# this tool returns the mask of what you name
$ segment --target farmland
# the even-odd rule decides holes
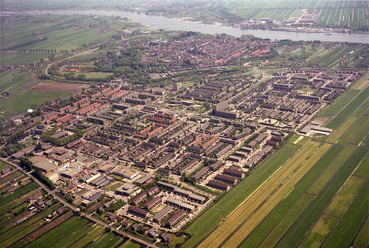
[[[31,17],[19,15],[20,16],[4,17],[7,21],[2,20],[1,31],[1,66],[5,68],[13,66],[14,68],[10,70],[2,70],[0,73],[0,92],[7,96],[1,99],[0,108],[0,118],[5,118],[38,106],[45,102],[60,98],[79,91],[83,88],[87,88],[88,84],[68,84],[68,82],[60,84],[60,81],[44,81],[39,79],[40,71],[50,62],[60,60],[81,53],[81,56],[76,56],[74,61],[83,60],[89,61],[93,58],[97,58],[100,54],[88,53],[83,53],[85,48],[112,39],[112,36],[123,28],[135,26],[135,24],[126,23],[106,17],[94,18],[87,16],[35,16]],[[84,73],[85,80],[105,80],[106,77],[114,74],[108,73],[95,72],[93,73]]]
[[[58,83],[50,81],[43,81],[35,85],[28,89],[28,91],[34,91],[38,92],[42,91],[46,91],[51,92],[49,91],[56,92],[76,92],[80,91],[84,88],[86,88],[90,85],[85,84],[81,84],[63,83]]]

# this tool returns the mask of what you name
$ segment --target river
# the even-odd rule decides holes
[[[324,33],[293,32],[285,31],[263,30],[257,30],[253,29],[243,30],[237,28],[224,26],[219,23],[211,24],[205,24],[200,22],[190,21],[183,18],[169,18],[162,16],[147,15],[134,12],[124,11],[96,10],[74,11],[70,10],[64,11],[54,10],[52,11],[31,11],[21,12],[22,14],[39,15],[47,14],[66,15],[80,14],[85,15],[94,15],[113,16],[126,17],[132,22],[139,23],[151,29],[157,29],[174,30],[199,32],[207,34],[218,34],[225,33],[237,37],[244,35],[252,35],[260,38],[273,40],[282,40],[286,39],[294,41],[312,41],[317,40],[327,42],[348,42],[369,44],[369,34],[332,33],[328,35]],[[2,11],[2,15],[18,13],[16,12]]]

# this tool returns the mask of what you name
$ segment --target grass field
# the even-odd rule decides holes
[[[41,227],[44,223],[43,218],[48,217],[46,216],[52,213],[52,212],[61,207],[61,205],[57,204],[37,214],[26,221],[18,225],[17,225],[12,221],[10,221],[5,223],[3,223],[7,225],[3,231],[6,231],[0,234],[0,246],[2,247],[6,247],[15,243],[31,233]]]
[[[327,167],[337,155],[341,152],[342,148],[341,146],[333,146],[295,186],[295,187],[276,207],[260,224],[243,242],[242,247],[255,247],[264,241],[264,244],[271,245],[270,242],[275,242],[276,237],[280,237],[304,210],[315,196],[305,192]]]
[[[347,117],[348,116],[355,111],[358,106],[365,100],[369,97],[369,86],[362,91],[347,105],[326,125],[329,128],[336,128],[344,122]]]
[[[0,83],[0,92],[2,93],[6,92],[10,93],[18,87],[23,84],[27,82],[31,76],[31,75],[25,72],[21,72],[19,68],[15,70],[2,72],[0,75],[1,82]]]
[[[311,230],[301,244],[301,247],[316,247],[321,245],[331,230],[337,222],[339,218],[344,212],[347,207],[356,195],[355,193],[357,192],[364,181],[363,178],[354,177],[350,177],[343,187],[338,193],[328,207],[320,217],[314,225]]]
[[[69,92],[50,92],[24,91],[19,94],[7,97],[5,101],[0,100],[0,119],[25,111],[30,108],[34,108],[38,106],[47,101],[55,100],[55,99],[69,95]]]
[[[312,224],[316,221],[329,203],[332,198],[335,194],[340,188],[350,175],[362,159],[369,149],[368,147],[359,147],[346,162],[336,173],[331,179],[319,194],[315,197],[313,202],[309,206],[306,210],[299,218],[289,229],[285,234],[281,240],[277,243],[277,247],[290,247],[298,245],[304,235],[309,229]]]
[[[353,243],[354,247],[368,247],[369,245],[369,234],[368,236],[369,230],[369,224],[368,217],[363,224],[362,223],[361,229],[358,234],[356,238]]]
[[[369,183],[367,179],[366,181],[351,204],[350,205],[345,213],[335,227],[322,247],[334,247],[343,246],[348,247],[354,238],[357,231],[365,220],[368,214],[368,210],[369,190]]]
[[[41,58],[42,59],[48,58],[51,54],[47,54],[41,53],[37,54],[25,53],[8,53],[2,52],[1,55],[1,63],[7,65],[26,65],[33,62],[40,62]]]

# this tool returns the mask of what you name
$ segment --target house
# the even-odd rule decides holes
[[[153,237],[151,238],[156,238],[158,236],[159,232],[160,231],[156,228],[153,228],[148,231],[148,236]]]
[[[113,213],[107,212],[109,213],[105,213],[107,214],[105,215],[107,219],[109,219],[111,221],[115,221],[117,219],[117,215]]]
[[[172,241],[172,238],[168,233],[164,233],[160,236],[163,241],[168,243]]]
[[[142,218],[146,218],[150,215],[149,212],[146,211],[139,208],[133,206],[129,206],[128,209],[128,213],[135,215]]]
[[[180,210],[172,217],[167,221],[166,226],[170,227],[170,228],[174,227],[180,223],[186,216],[187,218],[187,213],[184,209]]]

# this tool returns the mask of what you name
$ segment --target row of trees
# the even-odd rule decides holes
[[[53,190],[55,187],[54,183],[47,177],[43,174],[41,169],[38,168],[33,166],[33,164],[29,159],[25,157],[21,157],[20,160],[20,166],[24,168],[24,169],[28,171],[32,171],[34,168],[34,173],[33,171],[32,175],[43,183],[48,187]]]

